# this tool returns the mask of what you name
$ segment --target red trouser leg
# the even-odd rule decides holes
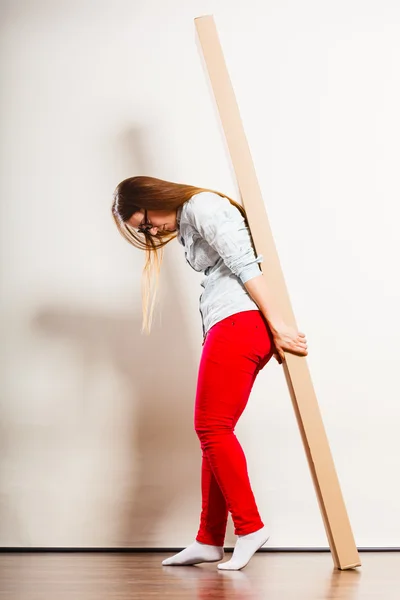
[[[272,338],[268,327],[259,310],[237,313],[224,319],[213,326],[209,331],[204,345],[199,368],[195,407],[195,429],[200,441],[203,456],[202,465],[202,509],[197,541],[208,544],[222,546],[224,541],[228,512],[231,512],[236,535],[246,535],[263,527],[248,477],[246,458],[241,446],[234,433],[234,428],[246,405],[257,374],[273,355]]]

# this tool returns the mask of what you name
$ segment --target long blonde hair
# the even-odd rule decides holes
[[[177,210],[194,195],[201,192],[212,192],[228,199],[230,203],[237,207],[247,222],[246,212],[241,205],[222,193],[211,189],[176,183],[147,176],[138,176],[125,179],[119,183],[113,194],[112,214],[118,229],[124,238],[135,247],[145,251],[145,262],[142,274],[142,309],[143,317],[142,330],[149,334],[151,330],[154,309],[159,283],[159,278],[164,252],[164,246],[177,237],[177,232],[158,231],[156,235],[152,235],[148,232],[139,232],[127,223],[131,216],[142,209],[151,210]]]

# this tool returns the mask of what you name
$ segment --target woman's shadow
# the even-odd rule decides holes
[[[34,318],[34,326],[47,336],[68,339],[73,345],[87,374],[96,373],[95,363],[104,364],[104,360],[122,381],[124,389],[135,406],[131,438],[132,460],[131,467],[125,465],[119,476],[129,479],[123,485],[124,495],[118,498],[118,514],[110,515],[115,525],[112,545],[119,547],[154,547],[160,545],[160,526],[167,521],[166,513],[172,508],[176,519],[181,509],[198,495],[198,512],[193,511],[193,529],[197,527],[200,508],[200,449],[193,427],[193,408],[196,386],[198,363],[201,351],[200,330],[198,354],[184,322],[183,297],[171,256],[166,250],[162,270],[162,304],[156,309],[154,326],[150,335],[141,334],[142,315],[103,313],[76,308],[72,310],[49,306],[39,309]],[[183,522],[182,535],[176,545],[182,544],[189,526]],[[118,469],[118,456],[116,452],[114,469]],[[160,309],[162,325],[157,322]],[[96,508],[96,497],[91,501]]]

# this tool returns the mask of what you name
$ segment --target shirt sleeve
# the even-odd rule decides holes
[[[259,264],[263,259],[262,255],[256,256],[252,243],[251,235],[243,217],[238,209],[230,203],[228,199],[211,192],[202,192],[192,197],[189,201],[188,219],[196,230],[221,257],[229,269],[244,283],[262,273]]]

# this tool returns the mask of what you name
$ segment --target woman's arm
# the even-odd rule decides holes
[[[278,307],[271,294],[263,274],[248,280],[243,284],[251,297],[257,305],[267,321],[273,335],[275,345],[280,359],[283,360],[285,351],[303,356],[307,356],[307,345],[304,333],[299,332],[293,328],[286,325],[283,320]]]
[[[270,293],[270,291],[262,272],[260,275],[247,281],[244,285],[248,293],[258,306],[263,315],[267,321],[273,334],[284,324],[279,308],[275,303]]]
[[[210,192],[204,192],[192,197],[188,208],[187,217],[194,227],[215,251],[221,256],[228,267],[240,280],[251,297],[258,306],[270,326],[277,352],[276,357],[280,363],[284,358],[284,351],[304,356],[308,353],[304,334],[286,325],[283,321],[279,311],[279,307],[274,304],[258,263],[262,260],[262,255],[256,257],[254,249],[252,245],[250,232],[237,208],[232,205],[228,200]]]

